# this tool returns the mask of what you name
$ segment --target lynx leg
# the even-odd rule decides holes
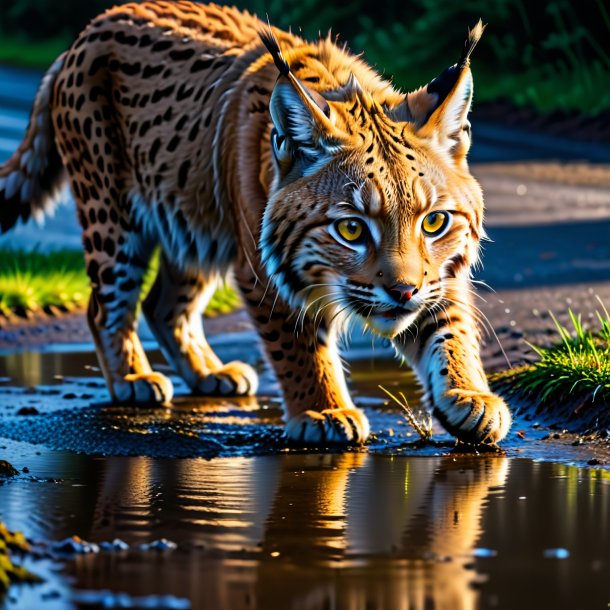
[[[118,403],[157,404],[169,402],[173,395],[173,388],[170,380],[159,372],[153,372],[136,333],[134,312],[135,307],[133,295],[119,295],[111,300],[101,287],[92,290],[87,313],[87,319],[95,344],[99,362],[113,400]],[[126,296],[129,300],[117,300]]]
[[[369,434],[369,425],[366,415],[352,403],[346,384],[333,333],[329,333],[323,325],[315,324],[309,316],[297,323],[295,312],[277,296],[274,288],[265,286],[255,280],[249,267],[236,271],[236,276],[251,315],[264,342],[265,348],[283,390],[286,422],[285,434],[290,440],[307,444],[348,444],[365,442]]]
[[[135,314],[140,293],[142,277],[145,271],[152,245],[144,242],[141,236],[129,232],[118,222],[114,224],[109,218],[104,225],[90,225],[81,217],[84,228],[85,259],[92,287],[87,316],[89,326],[93,336],[100,364],[113,400],[120,403],[155,404],[170,401],[174,392],[171,381],[161,373],[153,372],[136,333],[136,319]],[[98,217],[104,214],[98,211]]]
[[[77,203],[79,220],[82,227],[86,265],[92,288],[87,317],[94,339],[100,364],[113,400],[118,402],[141,403],[162,403],[171,399],[173,391],[171,383],[165,376],[152,371],[136,333],[136,311],[142,279],[153,244],[153,238],[145,235],[143,228],[134,220],[132,195],[133,191],[131,166],[122,149],[122,133],[114,121],[113,104],[107,89],[90,90],[96,83],[86,81],[83,88],[82,100],[96,99],[83,111],[88,118],[80,124],[76,109],[70,107],[63,113],[55,112],[57,146],[69,175],[71,188]],[[67,96],[62,79],[57,85],[55,97]]]
[[[395,347],[412,365],[425,390],[425,398],[434,414],[448,431],[459,439],[471,443],[498,442],[506,436],[511,424],[511,414],[504,400],[490,390],[479,353],[479,330],[470,310],[466,307],[454,304],[448,304],[443,310],[422,321],[416,337],[406,331],[394,340]]]
[[[161,403],[171,400],[173,392],[171,381],[161,374],[152,371],[137,334],[135,313],[140,293],[142,277],[146,268],[151,247],[138,236],[124,229],[118,221],[115,225],[109,220],[101,227],[83,222],[86,265],[92,287],[87,316],[88,321],[96,347],[98,358],[113,400],[122,403]],[[98,250],[95,244],[102,244],[102,248]]]
[[[223,364],[210,347],[205,336],[202,323],[202,314],[217,286],[217,277],[214,273],[206,275],[193,271],[184,271],[171,264],[163,254],[159,273],[154,285],[144,303],[143,310],[153,332],[164,354],[176,371],[196,394],[204,395],[241,396],[254,394],[259,386],[256,372],[247,364],[236,361]]]

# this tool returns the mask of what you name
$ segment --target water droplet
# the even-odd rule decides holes
[[[472,554],[475,557],[496,557],[497,555],[497,551],[492,549],[482,548],[477,548],[473,549]]]
[[[551,558],[564,559],[569,558],[570,554],[568,550],[564,548],[552,548],[544,550],[543,555],[546,558]]]

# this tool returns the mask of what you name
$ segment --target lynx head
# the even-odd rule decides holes
[[[484,29],[480,21],[470,32],[459,60],[426,86],[403,96],[372,77],[362,84],[352,75],[338,88],[316,92],[304,86],[292,72],[271,32],[262,36],[280,72],[269,106],[272,120],[271,144],[275,161],[275,177],[263,219],[260,248],[267,273],[284,299],[327,322],[360,317],[369,328],[389,338],[405,330],[425,309],[440,307],[459,277],[468,277],[470,266],[477,260],[483,210],[481,189],[467,168],[466,157],[470,144],[470,125],[467,119],[474,88],[468,60]]]

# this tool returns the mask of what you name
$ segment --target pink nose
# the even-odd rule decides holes
[[[398,302],[401,303],[405,302],[411,299],[418,291],[416,286],[407,284],[397,283],[388,290],[391,297]]]

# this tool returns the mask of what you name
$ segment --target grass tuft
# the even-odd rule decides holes
[[[89,298],[90,288],[82,253],[77,251],[61,250],[42,253],[38,251],[23,251],[0,247],[0,315],[7,317],[16,314],[24,316],[44,312],[51,313],[54,307],[64,311],[71,311],[84,308]],[[219,287],[206,310],[206,315],[210,317],[221,314],[229,313],[239,307],[241,301],[235,290],[228,284]],[[142,295],[146,295],[154,280],[159,264],[159,254],[155,253],[144,279]]]
[[[419,436],[422,442],[428,442],[432,436],[432,418],[430,414],[424,413],[420,419],[418,419],[410,406],[404,392],[399,392],[400,399],[383,386],[379,385],[378,387],[392,399],[397,404],[403,409],[404,415],[406,420],[411,427]]]
[[[551,314],[561,342],[549,347],[531,346],[540,359],[535,363],[493,375],[490,380],[494,386],[509,397],[514,397],[537,403],[539,410],[549,412],[561,410],[568,406],[572,413],[577,414],[585,407],[602,407],[610,404],[610,315],[600,300],[602,312],[597,312],[599,328],[594,331],[584,328],[581,317],[569,309],[571,329],[564,326]]]

